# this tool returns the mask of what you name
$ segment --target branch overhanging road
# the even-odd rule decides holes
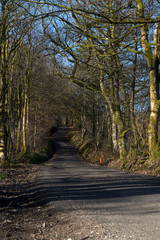
[[[160,239],[160,179],[148,176],[144,176],[133,174],[95,165],[88,163],[80,158],[70,144],[66,137],[67,129],[66,127],[59,129],[54,136],[54,141],[57,149],[55,157],[43,166],[39,174],[39,200],[45,201],[45,202],[50,208],[54,207],[56,211],[65,211],[68,215],[71,211],[77,214],[77,219],[81,214],[81,219],[88,221],[88,224],[91,224],[94,231],[92,232],[93,236],[88,235],[85,239],[113,239],[156,240]],[[97,237],[94,225],[103,227],[103,235]]]

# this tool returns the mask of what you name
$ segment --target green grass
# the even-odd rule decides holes
[[[3,172],[1,173],[0,174],[0,180],[4,179],[3,178],[6,174],[7,173]]]

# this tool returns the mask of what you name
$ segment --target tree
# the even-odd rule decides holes
[[[35,19],[42,19],[43,34],[49,42],[47,49],[49,55],[52,55],[55,67],[55,73],[70,80],[78,85],[90,90],[100,92],[105,100],[105,104],[110,111],[110,115],[112,120],[112,145],[116,150],[118,140],[119,151],[122,158],[126,153],[126,135],[128,136],[131,127],[134,134],[138,136],[135,121],[136,117],[134,113],[136,109],[134,102],[135,91],[140,91],[135,85],[136,62],[139,61],[141,55],[145,57],[149,68],[150,96],[150,118],[148,130],[149,146],[149,151],[152,154],[158,142],[157,129],[158,123],[159,101],[159,74],[158,70],[159,60],[159,29],[160,17],[156,7],[156,1],[152,1],[152,6],[150,0],[146,1],[139,0],[131,1],[123,0],[119,1],[111,0],[106,1],[102,0],[96,1],[61,1],[47,2],[26,0],[38,9],[38,13],[34,15]],[[95,70],[99,76],[96,81],[91,77],[79,75],[81,68],[85,66]],[[133,71],[132,84],[127,81],[124,72],[131,64],[132,60],[135,60],[132,66]],[[130,53],[134,54],[134,59],[131,55],[130,63],[126,63],[125,59]],[[128,96],[131,102],[127,101],[130,105],[130,109],[125,102]],[[154,41],[152,36],[153,32],[153,28],[155,28]],[[127,112],[127,120],[125,111],[130,111],[130,117]],[[145,87],[145,81],[138,80],[144,83]],[[139,32],[141,32],[141,37],[139,37]],[[131,118],[131,124],[128,123]]]
[[[158,139],[158,128],[159,108],[160,108],[159,93],[160,76],[159,69],[159,35],[160,32],[159,27],[159,23],[155,23],[155,31],[153,40],[154,42],[153,43],[149,41],[149,32],[150,30],[147,23],[143,23],[140,28],[141,28],[141,42],[143,50],[143,53],[146,59],[148,65],[149,71],[150,92],[150,119],[148,128],[149,148],[151,154],[154,152],[157,147]],[[145,9],[144,4],[142,0],[136,0],[139,18],[146,20],[144,19],[148,18],[145,16]],[[153,49],[152,51],[153,47],[154,45],[154,51]]]
[[[18,54],[20,50],[25,44],[24,40],[27,33],[30,28],[30,24],[33,19],[29,18],[28,20],[28,14],[23,8],[21,1],[12,1],[14,0],[6,1],[2,0],[0,3],[0,12],[1,16],[0,29],[0,87],[0,164],[9,164],[12,155],[13,158],[13,146],[15,145],[13,141],[13,135],[15,136],[16,131],[14,125],[16,118],[14,115],[16,95],[14,91],[17,91],[15,87],[15,82],[16,82],[14,78],[15,74],[15,68]],[[20,95],[18,90],[19,97],[18,102],[18,108],[20,105],[22,95]],[[19,110],[20,115],[22,110]]]
[[[158,141],[157,131],[159,111],[159,74],[158,70],[159,60],[159,27],[160,17],[157,11],[154,14],[155,6],[155,0],[152,7],[149,3],[150,8],[148,8],[147,3],[140,0],[136,0],[135,3],[131,1],[124,1],[116,2],[111,0],[106,3],[102,1],[97,2],[93,1],[91,2],[87,1],[83,2],[75,1],[69,1],[69,3],[65,5],[60,5],[53,3],[49,5],[60,7],[58,8],[70,13],[65,17],[55,16],[63,21],[67,25],[66,29],[71,29],[71,34],[67,34],[70,40],[66,41],[66,44],[60,40],[61,36],[58,31],[56,24],[54,26],[59,37],[57,42],[51,35],[48,30],[47,32],[48,25],[44,26],[44,32],[58,48],[58,52],[60,55],[61,50],[65,48],[65,57],[71,56],[70,61],[76,61],[73,70],[74,77],[76,66],[80,60],[75,53],[75,48],[81,47],[88,50],[96,51],[99,56],[99,59],[109,55],[104,51],[107,47],[111,50],[112,47],[118,46],[117,53],[114,51],[109,51],[111,56],[109,62],[111,62],[115,54],[118,56],[120,51],[126,51],[126,49],[137,54],[143,54],[147,61],[149,69],[150,95],[150,119],[148,128],[149,148],[151,155],[156,148]],[[135,39],[139,42],[138,51],[133,48],[135,40],[131,36],[135,28],[140,29],[141,31],[141,39]],[[126,130],[121,120],[119,135],[124,134]],[[155,27],[154,42],[148,37],[151,35],[153,26]],[[74,41],[76,38],[77,45],[72,43],[70,35],[74,35]],[[120,111],[116,109],[115,116],[119,111],[118,115],[120,116]],[[114,32],[115,28],[114,38],[109,34]],[[78,83],[84,84],[82,80]],[[118,27],[122,31],[117,31]],[[117,124],[121,117],[119,117],[117,121]],[[101,55],[102,51],[106,53]],[[140,44],[141,44],[143,51],[141,49]],[[123,146],[122,141],[120,145]],[[123,137],[119,138],[123,140]],[[97,3],[99,7],[97,8]],[[153,49],[154,46],[154,53]]]

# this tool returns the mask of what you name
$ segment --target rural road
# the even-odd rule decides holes
[[[67,128],[64,127],[59,129],[54,136],[54,141],[57,149],[56,156],[42,167],[38,177],[40,192],[40,196],[41,200],[45,201],[49,209],[53,209],[58,213],[66,217],[70,218],[69,223],[70,229],[65,229],[62,224],[61,230],[67,237],[62,239],[82,240],[89,239],[100,240],[98,239],[139,240],[160,240],[160,179],[147,176],[142,176],[119,171],[104,167],[93,165],[84,161],[79,157],[66,138]],[[77,224],[76,229],[77,233],[74,232],[74,224]]]

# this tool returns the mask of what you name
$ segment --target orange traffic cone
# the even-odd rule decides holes
[[[102,158],[100,156],[100,165],[103,165]]]

